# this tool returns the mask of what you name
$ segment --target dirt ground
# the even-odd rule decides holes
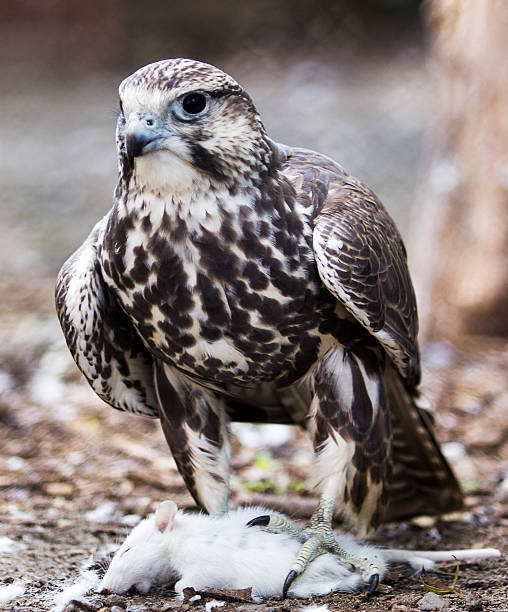
[[[6,281],[0,290],[7,303],[0,324],[0,588],[23,582],[25,593],[0,606],[1,610],[50,610],[57,592],[77,579],[80,568],[92,554],[101,563],[137,520],[153,510],[161,499],[172,498],[183,508],[193,507],[164,442],[158,422],[116,412],[97,399],[80,376],[68,354],[52,310],[52,281],[27,289]],[[437,410],[437,434],[464,487],[467,511],[455,516],[385,525],[373,540],[383,546],[428,549],[442,548],[497,547],[503,551],[502,558],[461,565],[456,588],[464,597],[453,594],[442,596],[449,610],[508,610],[508,564],[506,559],[508,524],[508,389],[508,344],[495,340],[469,339],[457,347],[436,343],[425,350],[424,388]],[[313,457],[306,436],[293,429],[267,433],[249,425],[235,428],[232,494],[234,503],[262,502],[289,512],[298,520],[306,518],[314,503],[313,493],[305,488]],[[270,601],[262,605],[229,601],[221,610],[295,610],[312,605],[326,605],[331,610],[418,610],[426,589],[407,567],[394,566],[376,595],[331,595],[310,600]],[[204,610],[210,596],[193,603],[176,601],[168,588],[157,587],[147,596],[88,595],[86,604],[70,604],[65,610],[120,611]],[[439,577],[447,586],[453,582],[454,565],[440,565]]]

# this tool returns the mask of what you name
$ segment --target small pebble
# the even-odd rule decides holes
[[[504,478],[501,482],[497,488],[496,493],[496,495],[502,503],[507,503],[508,501],[508,478]]]
[[[94,509],[85,513],[84,518],[89,521],[94,522],[106,522],[110,521],[114,517],[116,509],[116,503],[109,501],[107,501],[102,503]]]
[[[124,601],[122,597],[116,594],[110,594],[105,598],[106,604],[112,607],[117,607],[123,609],[121,605],[125,602]]]
[[[53,497],[63,497],[72,496],[74,492],[74,488],[71,484],[64,482],[51,482],[43,484],[43,490],[49,495]]]
[[[410,523],[419,527],[423,529],[430,528],[434,527],[437,521],[437,517],[425,515],[422,515],[414,517],[410,520]]]
[[[465,448],[463,444],[458,442],[449,442],[441,445],[442,452],[446,458],[451,459],[458,459],[463,457],[467,454]]]
[[[115,605],[110,608],[110,612],[125,612],[125,608]]]
[[[471,595],[466,598],[466,609],[470,612],[479,612],[483,610],[484,608],[482,600],[477,596],[475,595]]]
[[[95,608],[88,604],[84,602],[77,600],[71,600],[65,607],[62,612],[94,612]]]
[[[420,610],[429,611],[440,610],[447,609],[448,605],[447,601],[437,594],[432,592],[428,592],[418,603],[418,607]]]
[[[219,608],[224,606],[227,603],[224,601],[212,600],[205,603],[205,612],[213,612],[214,610],[218,610]]]
[[[11,471],[17,471],[22,469],[26,466],[26,462],[23,458],[16,456],[11,456],[5,461],[5,465],[8,470]]]
[[[428,533],[428,537],[435,542],[440,542],[442,541],[442,537],[439,531],[436,527],[432,527],[429,531]]]
[[[8,536],[2,536],[0,539],[0,554],[7,554],[14,553],[25,547],[24,545],[7,537]]]

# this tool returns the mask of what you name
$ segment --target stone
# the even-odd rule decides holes
[[[448,607],[448,603],[444,598],[437,594],[432,592],[428,592],[418,603],[418,609],[426,611],[443,610]]]

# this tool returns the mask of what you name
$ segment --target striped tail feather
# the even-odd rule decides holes
[[[388,505],[385,517],[385,521],[400,520],[423,514],[434,515],[442,514],[463,509],[463,499],[460,486],[441,450],[432,430],[432,419],[425,409],[418,407],[415,401],[409,394],[397,373],[389,366],[386,376],[388,398],[392,420],[392,477],[388,489]]]

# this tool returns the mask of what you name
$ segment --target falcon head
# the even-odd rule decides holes
[[[120,172],[125,175],[134,174],[136,183],[144,188],[173,192],[183,190],[205,178],[211,182],[223,182],[229,186],[264,173],[270,166],[272,150],[260,118],[249,96],[232,77],[211,65],[187,59],[171,59],[157,62],[141,68],[125,79],[119,87],[120,111],[117,127],[117,142]]]

